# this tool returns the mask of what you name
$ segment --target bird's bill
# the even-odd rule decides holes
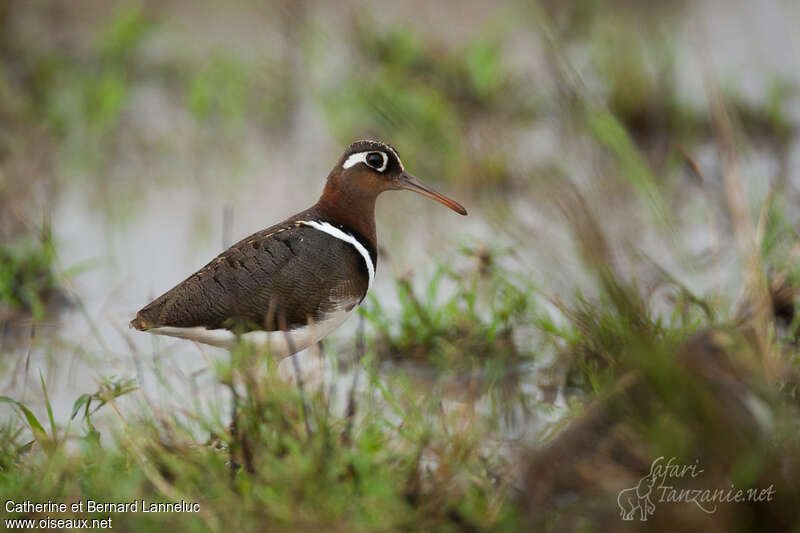
[[[434,200],[448,207],[461,215],[467,215],[466,209],[459,203],[428,186],[414,176],[407,173],[403,172],[398,182],[399,188],[416,192]]]

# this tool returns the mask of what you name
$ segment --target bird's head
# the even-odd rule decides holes
[[[385,190],[411,190],[433,199],[462,215],[467,215],[465,208],[457,202],[430,187],[406,171],[395,149],[389,145],[377,141],[361,140],[353,143],[345,151],[328,177],[328,183],[338,194],[353,197],[375,197]]]

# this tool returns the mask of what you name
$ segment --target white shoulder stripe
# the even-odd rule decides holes
[[[375,267],[368,251],[354,236],[343,231],[327,222],[309,221],[297,221],[300,223],[317,229],[343,241],[347,242],[353,245],[357,251],[361,254],[365,261],[369,275],[368,290],[371,286],[375,275]]]

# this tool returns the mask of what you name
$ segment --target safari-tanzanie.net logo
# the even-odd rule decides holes
[[[617,502],[620,508],[620,517],[628,522],[637,518],[641,521],[645,521],[656,512],[656,504],[693,504],[707,514],[715,513],[719,504],[728,503],[761,502],[771,502],[776,492],[772,484],[765,488],[740,488],[732,484],[727,488],[686,488],[677,486],[678,480],[698,478],[704,471],[696,460],[694,464],[679,464],[675,457],[667,458],[661,456],[654,460],[648,474],[640,479],[637,485],[622,490],[618,495]]]

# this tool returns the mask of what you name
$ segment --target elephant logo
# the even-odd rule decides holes
[[[652,471],[642,478],[636,486],[624,489],[619,493],[617,501],[620,508],[620,515],[623,520],[629,521],[634,520],[634,516],[637,510],[639,511],[639,519],[642,521],[647,521],[648,516],[654,515],[655,505],[650,498],[656,479]]]

